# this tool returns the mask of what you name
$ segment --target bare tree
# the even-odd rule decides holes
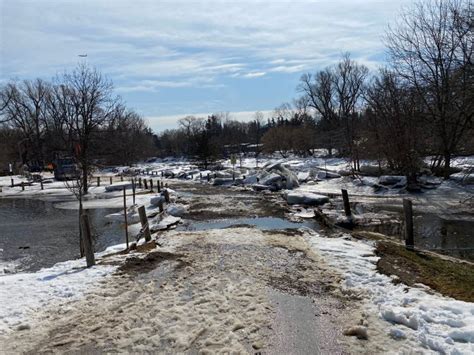
[[[83,194],[88,194],[88,178],[91,167],[92,159],[90,151],[93,140],[97,138],[97,134],[101,128],[105,127],[112,118],[116,106],[119,102],[119,98],[113,96],[112,91],[113,87],[112,83],[95,69],[91,68],[84,64],[79,64],[77,68],[70,73],[66,73],[62,76],[61,81],[64,86],[64,92],[67,110],[68,110],[67,123],[70,135],[74,142],[75,153],[82,172],[83,185]]]
[[[5,115],[9,125],[20,130],[23,134],[23,142],[28,142],[24,150],[25,154],[28,149],[38,165],[44,164],[43,151],[46,112],[46,100],[49,90],[49,84],[39,78],[33,81],[26,80],[20,83],[11,82],[7,85],[2,96],[9,98],[4,105]]]
[[[368,107],[366,115],[369,127],[369,133],[368,137],[372,142],[377,158],[382,158],[386,160],[390,168],[406,176],[409,188],[416,183],[416,175],[419,171],[421,166],[421,153],[424,142],[422,138],[422,123],[418,118],[422,111],[421,105],[417,97],[413,92],[414,89],[405,84],[399,76],[388,70],[381,70],[380,74],[374,78],[364,95],[367,101]]]
[[[328,67],[318,72],[314,75],[308,74],[304,74],[300,80],[299,90],[307,100],[310,107],[314,108],[319,115],[321,120],[320,128],[325,129],[328,134],[326,144],[330,153],[333,147],[337,146],[350,156],[354,163],[354,167],[358,169],[358,158],[357,145],[353,144],[356,138],[356,123],[361,106],[361,97],[363,89],[368,73],[368,68],[350,59],[350,54],[345,54],[342,59],[336,66]]]
[[[417,93],[423,101],[425,109],[425,116],[430,122],[431,128],[437,139],[437,149],[444,160],[444,177],[449,178],[451,157],[457,150],[460,143],[472,128],[473,112],[473,82],[474,78],[472,69],[473,33],[473,5],[471,0],[431,0],[429,1],[418,1],[414,6],[403,13],[395,27],[390,28],[386,36],[386,40],[393,63],[395,71],[411,85],[415,88]]]

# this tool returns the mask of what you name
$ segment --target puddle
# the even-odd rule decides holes
[[[445,254],[474,261],[474,221],[472,218],[468,219],[442,218],[436,215],[430,214],[422,214],[424,215],[415,216],[414,220],[415,236],[415,245],[425,249],[431,250]]]
[[[200,231],[212,229],[220,229],[234,227],[251,226],[263,230],[274,230],[297,229],[305,227],[315,230],[319,230],[319,224],[315,221],[292,222],[283,218],[271,217],[258,217],[254,218],[234,218],[205,221],[196,222],[192,221],[188,221],[184,224],[179,226],[176,230],[196,231]]]
[[[8,271],[35,271],[46,267],[50,267],[57,263],[79,257],[79,241],[78,210],[67,210],[55,208],[55,204],[50,201],[43,201],[35,199],[23,199],[0,199],[0,263],[10,264],[14,262],[19,266],[14,270],[8,267]],[[118,224],[109,223],[105,215],[118,211],[114,209],[90,209],[88,211],[95,240],[95,251],[101,251],[111,245],[121,243],[124,238],[124,232]],[[5,272],[0,264],[0,274]]]

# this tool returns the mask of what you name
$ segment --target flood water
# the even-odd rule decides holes
[[[234,218],[220,219],[207,221],[191,222],[193,223],[182,225],[176,229],[180,230],[199,231],[213,229],[218,229],[234,227],[251,226],[264,230],[273,230],[296,229],[305,227],[317,230],[319,226],[316,221],[309,220],[301,222],[292,222],[283,218],[269,217],[258,217],[254,218]]]
[[[53,202],[30,199],[0,199],[0,263],[4,264],[13,262],[18,265],[14,271],[36,271],[42,268],[52,266],[58,262],[79,258],[79,234],[78,211],[55,208]],[[119,224],[109,223],[104,216],[114,212],[118,209],[90,209],[88,211],[95,239],[95,251],[102,251],[108,246],[122,242],[124,233]]]

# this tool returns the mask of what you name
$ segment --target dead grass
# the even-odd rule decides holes
[[[421,252],[413,251],[409,251],[403,246],[385,241],[378,241],[377,246],[376,253],[380,258],[377,264],[377,268],[379,272],[389,275],[397,275],[403,283],[410,286],[416,283],[420,283],[424,284],[446,296],[449,296],[462,301],[474,302],[474,265],[461,262],[455,262]]]

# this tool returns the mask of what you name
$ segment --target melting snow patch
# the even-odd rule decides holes
[[[117,268],[113,266],[98,265],[90,268],[85,268],[85,259],[78,259],[65,262],[59,263],[50,268],[44,269],[34,273],[19,273],[11,275],[0,276],[0,328],[0,334],[4,334],[19,327],[31,314],[40,309],[59,302],[78,298],[87,290],[101,278],[113,272]]]
[[[343,290],[349,294],[364,294],[369,310],[396,327],[387,324],[387,334],[397,339],[404,339],[408,345],[416,349],[425,348],[447,354],[463,354],[474,353],[474,303],[459,301],[436,294],[427,293],[427,287],[411,287],[401,284],[394,284],[391,277],[377,273],[376,262],[378,258],[373,254],[374,248],[370,243],[348,240],[344,238],[323,238],[316,234],[305,236],[312,248],[324,256],[329,264],[339,270],[345,276],[342,285]]]

